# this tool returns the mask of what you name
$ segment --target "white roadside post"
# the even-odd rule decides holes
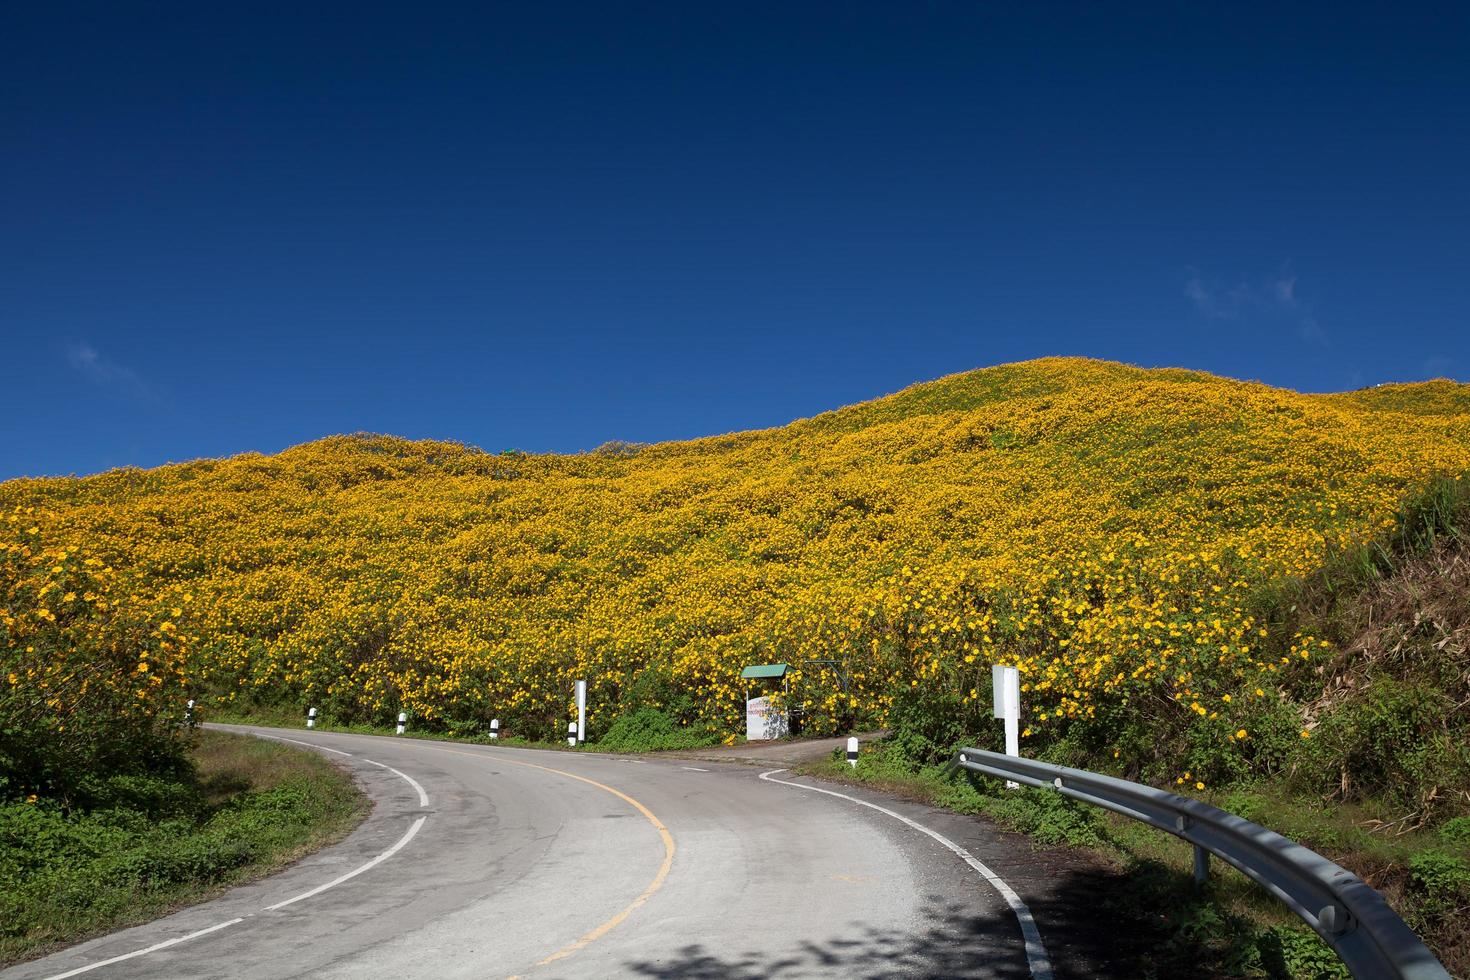
[[[402,736],[405,732],[407,716],[405,712],[400,712],[398,716],[396,734]]]
[[[846,751],[846,759],[851,768],[855,768],[857,764],[859,752],[859,740],[854,736],[847,738]]]
[[[193,715],[195,704],[195,699],[189,699],[186,704],[186,709],[184,719],[186,725],[193,725]]]
[[[577,710],[576,737],[577,744],[583,744],[586,740],[586,714],[587,684],[586,680],[576,680],[575,693]]]
[[[493,718],[490,723],[490,729],[489,738],[493,740],[498,739],[499,735],[500,722],[498,718]]]
[[[577,743],[577,726],[576,722],[569,722],[567,729],[567,742],[570,747],[575,747]]]
[[[1005,745],[1006,755],[1019,758],[1020,681],[1018,668],[996,664],[992,666],[993,688],[993,717],[1004,719]],[[1020,784],[1007,780],[1005,786],[1009,789],[1018,789]]]
[[[317,710],[315,707],[310,707],[308,713],[307,724],[307,728],[310,729],[314,728],[316,720]]]

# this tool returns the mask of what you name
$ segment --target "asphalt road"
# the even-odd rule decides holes
[[[370,817],[346,839],[273,876],[151,923],[100,938],[6,971],[0,977],[377,978],[649,977],[660,978],[874,977],[907,976],[1021,978],[1107,973],[1100,949],[1087,938],[1086,875],[979,821],[762,766],[533,750],[295,730],[235,729],[319,746],[353,771],[376,804]]]

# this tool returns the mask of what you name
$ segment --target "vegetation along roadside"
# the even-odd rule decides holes
[[[177,759],[151,770],[87,779],[84,794],[69,799],[31,795],[0,807],[0,966],[33,957],[89,937],[141,922],[211,897],[233,885],[264,876],[345,835],[365,817],[370,806],[347,772],[312,752],[248,737],[206,731]]]
[[[1186,792],[1283,833],[1355,871],[1383,894],[1458,978],[1470,976],[1470,705],[1470,483],[1447,478],[1407,501],[1390,530],[1365,545],[1340,552],[1320,570],[1261,598],[1263,619],[1326,637],[1336,652],[1313,669],[1289,673],[1285,692],[1308,728],[1286,727],[1258,752],[1267,764],[1224,773],[1217,785],[1205,786],[1202,773],[1220,771],[1207,743],[1188,750],[1193,768],[1175,777],[1138,765],[1125,747],[1108,750],[1087,738],[1058,740],[1040,754],[1050,761],[1102,771]],[[964,813],[978,814],[1028,834],[1040,845],[1081,847],[1103,854],[1119,875],[1105,899],[1112,917],[1130,922],[1141,940],[1129,971],[1141,976],[1345,977],[1335,955],[1279,903],[1219,861],[1208,888],[1195,888],[1190,872],[1193,857],[1188,845],[1137,823],[1041,789],[1004,790],[1000,781],[951,774],[944,765],[960,745],[998,749],[999,722],[964,731],[945,715],[919,707],[899,714],[893,738],[865,748],[854,770],[839,756],[803,767],[811,775],[880,788]]]

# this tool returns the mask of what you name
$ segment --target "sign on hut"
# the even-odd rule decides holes
[[[787,693],[789,664],[750,665],[744,668],[741,675],[747,682],[746,719],[748,741],[770,740],[787,736],[791,730],[784,697],[780,708],[775,704],[771,696],[779,682],[781,692]],[[758,690],[765,692],[757,696],[750,696]]]

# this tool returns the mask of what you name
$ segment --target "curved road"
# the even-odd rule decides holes
[[[217,726],[312,745],[350,768],[375,802],[373,813],[350,837],[273,876],[151,923],[97,939],[3,972],[2,978],[123,977],[254,978],[567,977],[746,978],[821,976],[1047,977],[1104,973],[1096,943],[1086,940],[1086,894],[1075,894],[1091,874],[969,818],[764,767],[520,749],[322,732]]]

